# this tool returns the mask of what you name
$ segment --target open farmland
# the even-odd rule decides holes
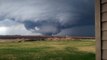
[[[0,42],[0,60],[95,60],[95,40],[90,40],[86,39],[88,40],[84,40],[68,41],[35,41],[29,42],[31,41],[27,42],[29,41],[25,42]]]

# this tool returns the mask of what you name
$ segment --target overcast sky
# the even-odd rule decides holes
[[[48,35],[65,36],[93,36],[95,35],[95,31],[94,12],[94,0],[0,0],[0,35]]]

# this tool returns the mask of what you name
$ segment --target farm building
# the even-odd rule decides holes
[[[96,45],[97,51],[96,60],[107,60],[107,0],[96,0],[96,18],[95,16],[96,20],[96,33],[97,47]]]

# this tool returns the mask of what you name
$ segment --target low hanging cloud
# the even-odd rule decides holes
[[[8,19],[8,21],[7,24],[3,25],[1,21],[0,26],[5,26],[14,25],[12,26],[17,25],[12,22],[12,21],[19,22],[17,23],[23,24],[24,27],[20,27],[22,28],[26,28],[27,31],[30,31],[36,34],[38,33],[44,35],[75,35],[79,36],[77,35],[86,36],[94,36],[94,30],[93,26],[94,28],[94,0],[0,0],[0,20],[3,21],[7,19]],[[84,32],[88,32],[90,30],[90,32],[93,32],[88,34]],[[80,31],[82,27],[83,32],[81,32]],[[8,23],[10,20],[11,24],[9,23]],[[76,32],[80,32],[80,33],[76,33]],[[70,33],[73,32],[75,33]],[[85,26],[87,27],[84,27]]]
[[[43,35],[39,33],[34,34],[34,33],[28,30],[24,27],[24,24],[10,20],[7,19],[5,20],[0,21],[0,35]]]

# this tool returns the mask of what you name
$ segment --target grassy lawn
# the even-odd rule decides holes
[[[83,40],[81,41],[42,41],[26,42],[19,42],[21,43],[17,42],[0,42],[0,60],[95,60],[95,41],[93,40]]]

